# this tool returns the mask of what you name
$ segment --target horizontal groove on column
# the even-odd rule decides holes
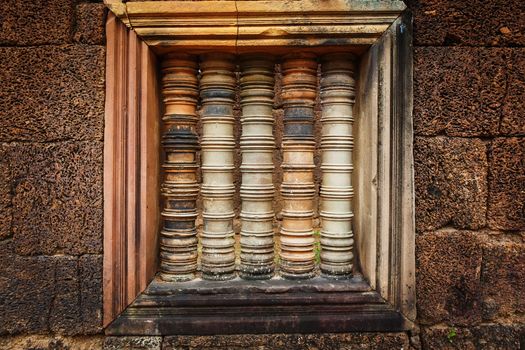
[[[242,183],[240,191],[242,206],[240,215],[241,221],[240,246],[240,276],[245,279],[270,279],[274,271],[274,242],[273,221],[274,217],[273,200],[274,195],[273,174],[274,170],[273,155],[275,144],[273,133],[273,119],[272,115],[274,91],[274,58],[266,54],[249,54],[241,56],[241,67],[240,90],[242,114],[241,120],[242,126],[242,133],[240,143],[242,158],[241,170],[242,176]]]
[[[235,277],[235,243],[233,225],[234,212],[233,201],[235,190],[233,179],[235,141],[233,132],[235,120],[233,114],[233,108],[236,84],[234,56],[226,53],[215,53],[201,56],[201,66],[200,94],[202,101],[202,136],[201,141],[202,183],[201,190],[203,205],[203,230],[201,234],[202,254],[201,258],[202,278],[210,280],[228,280]]]
[[[355,102],[355,82],[354,78],[355,64],[355,57],[347,53],[334,53],[323,56],[321,65],[322,71],[320,91],[320,95],[322,110],[321,115],[322,131],[320,148],[322,152],[321,159],[322,182],[320,191],[321,245],[321,262],[320,266],[322,274],[327,277],[337,279],[349,278],[352,274],[353,260],[352,199],[354,194],[351,178],[353,167],[352,161],[353,139],[352,131],[353,119],[352,109]]]
[[[164,180],[161,186],[161,191],[164,201],[164,208],[161,214],[163,221],[163,227],[160,234],[160,277],[167,281],[186,281],[194,278],[197,268],[198,251],[197,246],[197,234],[195,224],[197,216],[196,202],[199,190],[197,179],[197,173],[196,152],[198,148],[198,137],[196,133],[196,124],[197,120],[196,109],[198,93],[197,64],[196,57],[188,55],[172,54],[166,56],[162,62],[162,90],[165,107],[165,113],[163,117],[163,134],[161,143],[165,155],[163,164]]]
[[[313,224],[315,189],[313,179],[315,142],[313,132],[314,113],[313,108],[316,96],[317,74],[317,62],[314,55],[305,53],[286,56],[282,64],[283,78],[282,96],[284,111],[284,131],[282,144],[283,160],[282,166],[283,172],[283,181],[281,187],[281,195],[283,200],[282,223],[280,234],[281,249],[280,254],[280,270],[283,277],[291,279],[305,279],[313,277],[315,262]]]

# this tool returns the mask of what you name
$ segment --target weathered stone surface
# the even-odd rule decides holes
[[[52,141],[73,139],[80,140],[101,140],[103,136],[105,81],[105,51],[104,47],[86,46],[41,46],[43,47],[0,48],[0,98],[2,105],[0,112],[0,141]]]
[[[416,229],[421,232],[435,229],[449,225],[463,229],[478,229],[486,225],[487,179],[487,168],[486,145],[479,139],[464,139],[441,137],[416,137],[414,146],[416,207]]]
[[[346,349],[361,348],[364,346],[368,349],[398,349],[403,348],[408,349],[408,336],[403,333],[358,333],[336,334],[325,333],[327,334],[294,334],[228,335],[206,336],[171,336],[165,337],[162,347],[163,350],[188,349],[226,349],[234,350],[255,349],[259,350],[274,349],[285,349],[289,350],[302,349]]]
[[[78,325],[75,323],[80,320],[79,289],[78,268],[77,270],[78,260],[76,257],[64,257],[55,267],[53,282],[54,291],[53,295],[54,297],[50,306],[49,316],[49,328],[53,333],[66,334],[73,334],[77,333]]]
[[[525,328],[518,325],[510,325],[489,324],[471,328],[441,327],[424,328],[422,332],[422,345],[425,350],[440,349],[446,350],[450,349],[473,350],[511,350],[520,349]]]
[[[82,334],[94,334],[102,331],[102,298],[103,294],[102,281],[103,255],[84,255],[79,258],[79,270],[80,292],[80,308],[81,310],[80,319]]]
[[[522,19],[525,15],[525,6],[521,0],[493,0],[488,2],[483,0],[462,1],[448,0],[404,0],[414,14],[414,40],[416,45],[430,46],[453,45],[480,46],[525,46],[525,24]]]
[[[77,260],[76,258],[71,258],[56,266],[55,283],[56,294],[51,307],[50,320],[50,328],[53,333],[64,334],[94,334],[99,333],[102,329],[102,256],[98,255],[84,255]]]
[[[525,138],[498,138],[493,140],[490,146],[489,163],[489,187],[488,220],[489,228],[507,230],[525,230]]]
[[[73,0],[38,0],[34,1],[2,0],[0,3],[0,45],[35,45],[67,43],[70,39],[70,35],[74,11]]]
[[[75,255],[102,253],[102,243],[103,205],[102,198],[102,180],[103,146],[101,142],[64,142],[45,144],[15,144],[10,147],[9,158],[13,180],[13,235],[16,252],[23,255],[45,254],[50,255],[59,253]]]
[[[502,317],[525,313],[525,243],[516,243],[499,239],[500,240],[493,239],[483,245],[483,261],[481,273],[481,278],[483,302],[483,317],[487,319],[492,319],[496,317]]]
[[[512,51],[512,60],[509,68],[507,88],[507,93],[503,107],[503,114],[501,122],[500,131],[501,135],[525,135],[525,48],[514,48]]]
[[[51,256],[23,257],[15,255],[12,239],[0,242],[0,291],[0,315],[0,335],[11,334],[36,333],[44,333],[50,331],[61,334],[91,334],[98,333],[101,329],[101,271],[101,256],[85,256],[79,259],[71,256]],[[90,274],[86,270],[96,271]],[[87,278],[91,280],[82,281]]]
[[[449,322],[459,325],[466,325],[475,323],[481,320],[480,285],[480,275],[482,255],[478,240],[474,234],[468,232],[452,231],[443,231],[419,235],[416,240],[416,278],[418,319],[423,324],[432,324],[442,322]]]
[[[0,337],[0,348],[4,350],[30,350],[92,350],[101,349],[103,345],[103,336],[101,335],[94,336],[70,337],[66,337],[58,335],[24,335],[22,336],[18,336]]]
[[[511,49],[470,48],[462,47],[422,47],[415,49],[414,60],[414,123],[415,133],[421,135],[435,135],[444,134],[452,136],[489,136],[498,134],[503,102],[506,92],[506,65],[510,62]]]
[[[102,257],[86,255],[80,258],[69,256],[53,256],[21,257],[13,253],[14,248],[12,240],[6,240],[0,243],[0,287],[0,315],[0,335],[31,333],[45,333],[51,331],[55,333],[75,335],[80,334],[95,334],[101,331]]]
[[[57,257],[40,257],[22,258],[12,254],[12,242],[8,240],[0,243],[0,291],[0,316],[0,335],[28,332],[45,332],[48,328],[48,316],[54,295],[54,276]]]
[[[4,239],[12,235],[11,227],[12,221],[12,200],[11,185],[12,181],[10,165],[6,160],[7,158],[7,151],[4,147],[0,146],[0,240]]]
[[[118,350],[122,349],[145,350],[160,350],[162,343],[162,337],[158,336],[145,336],[141,337],[137,336],[130,336],[116,337],[110,336],[105,338],[103,349],[106,350]]]
[[[76,21],[75,32],[72,39],[76,42],[87,44],[104,45],[105,43],[105,24],[107,9],[105,5],[101,3],[82,3],[76,6]]]

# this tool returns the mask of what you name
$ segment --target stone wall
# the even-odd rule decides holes
[[[520,1],[468,1],[409,0],[408,4],[415,16],[414,81],[415,166],[417,239],[416,247],[418,318],[421,329],[420,340],[423,348],[456,348],[460,349],[483,348],[516,349],[525,347],[524,309],[525,301],[525,23],[522,19],[525,14],[525,5]]]
[[[406,0],[415,17],[414,78],[415,167],[417,240],[416,245],[418,318],[419,332],[393,334],[255,335],[203,337],[103,337],[101,328],[102,266],[102,186],[105,42],[104,31],[105,10],[103,4],[78,0],[3,0],[0,4],[0,209],[0,349],[94,349],[104,347],[111,349],[205,349],[223,345],[232,349],[313,348],[443,349],[516,349],[525,347],[525,24],[525,6],[521,0],[468,1],[444,0]]]
[[[102,246],[103,204],[102,191],[105,78],[105,40],[104,35],[105,9],[103,4],[65,0],[33,1],[5,0],[0,3],[0,286],[0,336],[38,334],[25,346],[12,338],[0,338],[0,348],[40,348],[37,344],[50,342],[49,335],[74,336],[96,335],[101,333],[102,299]],[[61,339],[54,339],[52,348],[60,348]]]

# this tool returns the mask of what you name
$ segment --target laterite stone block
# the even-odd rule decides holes
[[[414,15],[414,39],[415,45],[428,46],[456,45],[475,46],[525,46],[525,23],[522,19],[525,15],[525,6],[522,0],[493,0],[489,1],[479,0],[464,1],[446,0],[404,0]]]
[[[0,142],[26,141],[37,142],[47,142],[63,140],[102,140],[104,120],[105,78],[105,48],[100,46],[78,46],[10,47],[0,48],[0,100],[2,104],[0,111]]]
[[[422,47],[415,49],[414,58],[414,126],[416,135],[442,135],[467,137],[478,136],[490,136],[498,134],[503,102],[506,95],[506,82],[507,66],[510,61],[511,49],[474,48],[460,47]]]
[[[66,142],[64,143],[38,144],[17,144],[12,146],[9,153],[9,159],[15,181],[11,184],[13,188],[13,236],[16,252],[21,255],[36,255],[40,254],[51,255],[60,253],[73,255],[92,254],[100,254],[102,249],[103,204],[102,195],[102,180],[103,146],[101,142]]]
[[[498,138],[490,143],[489,160],[489,179],[488,223],[491,229],[508,230],[525,230],[525,138]]]
[[[475,234],[459,231],[443,231],[423,234],[416,238],[416,279],[418,318],[421,324],[432,324],[444,322],[460,325],[468,325],[478,323],[481,319],[481,292],[480,279],[482,256],[482,252]]]
[[[478,229],[486,226],[487,194],[487,160],[485,143],[478,139],[465,139],[441,137],[416,137],[414,147],[415,170],[416,218],[416,228],[418,232],[434,230],[441,227],[450,226],[460,229]]]

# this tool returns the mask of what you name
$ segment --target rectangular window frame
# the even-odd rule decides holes
[[[331,44],[368,46],[360,61],[355,114],[355,190],[355,229],[357,256],[366,282],[354,283],[352,288],[337,291],[321,290],[297,290],[293,293],[237,293],[233,287],[219,294],[175,293],[152,281],[157,268],[159,213],[159,110],[160,93],[156,53],[162,53],[167,47],[184,43],[184,47],[199,47],[208,34],[208,43],[217,47],[251,48],[279,43],[279,47],[292,47],[299,39],[290,37],[290,28],[274,30],[271,42],[265,34],[257,40],[247,28],[240,26],[239,16],[222,3],[222,26],[234,20],[242,30],[229,31],[218,39],[203,30],[197,40],[168,41],[176,31],[182,38],[184,30],[159,28],[147,21],[148,16],[157,19],[157,23],[175,23],[173,6],[183,6],[178,2],[147,3],[110,1],[106,3],[115,15],[110,13],[107,23],[107,82],[104,163],[104,324],[106,333],[113,335],[135,335],[344,332],[355,331],[402,331],[412,328],[415,317],[414,202],[412,140],[412,40],[411,18],[397,2],[373,2],[356,0],[351,2],[334,1],[336,10],[318,9],[322,13],[347,19],[354,24],[362,20],[360,31],[341,35]],[[321,28],[312,24],[309,42],[316,45],[326,44],[337,28]],[[271,27],[286,17],[286,12],[267,21]],[[354,12],[342,12],[338,7],[344,2]],[[187,11],[199,11],[197,1]],[[265,12],[271,4],[263,4],[259,11]],[[391,11],[386,15],[387,3],[391,4]],[[284,290],[294,288],[291,281]],[[132,30],[118,22],[125,22]]]

